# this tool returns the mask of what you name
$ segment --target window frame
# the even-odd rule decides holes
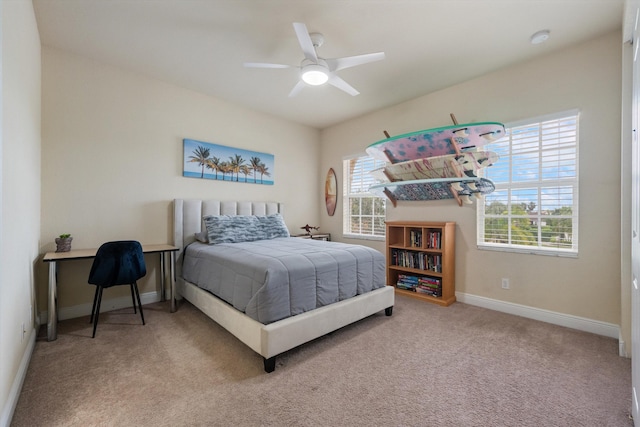
[[[386,237],[386,226],[382,226],[382,234],[375,234],[376,229],[373,225],[371,234],[356,233],[352,232],[350,228],[352,217],[350,199],[354,198],[363,199],[368,198],[381,200],[383,204],[383,215],[371,214],[372,222],[377,218],[382,219],[383,223],[386,221],[386,211],[387,203],[386,198],[377,196],[375,194],[368,192],[368,187],[376,183],[376,180],[367,173],[374,169],[385,166],[386,162],[374,158],[366,154],[359,154],[343,158],[343,189],[342,193],[343,211],[343,221],[342,232],[344,238],[381,241],[385,241]],[[358,174],[360,182],[361,192],[351,192],[352,175],[354,175],[351,171],[351,163],[360,161],[360,160],[372,162],[372,167],[365,170]],[[364,216],[361,213],[360,217]]]
[[[544,179],[541,172],[536,180],[524,181],[513,181],[513,166],[511,162],[508,171],[509,177],[507,182],[494,182],[497,192],[507,192],[507,210],[508,226],[507,230],[509,243],[500,243],[484,242],[486,219],[493,216],[486,216],[485,209],[486,198],[492,195],[488,195],[477,202],[477,249],[482,250],[487,250],[561,257],[578,257],[579,251],[579,144],[580,110],[574,109],[505,124],[506,136],[499,140],[484,145],[483,150],[492,151],[491,145],[511,136],[511,129],[564,119],[575,118],[575,144],[574,159],[575,177],[558,177],[554,179]],[[549,218],[558,219],[571,219],[571,248],[544,247],[542,243],[542,228],[544,220]],[[572,199],[571,214],[565,215],[542,215],[541,211],[543,191],[550,188],[556,189],[559,193],[564,189],[570,189]],[[512,242],[512,221],[519,218],[535,219],[537,228],[536,245],[522,245]],[[523,191],[534,188],[537,193],[536,198],[537,212],[534,217],[513,214],[511,208],[514,204],[511,198],[514,191]],[[505,160],[511,160],[513,145],[509,142],[509,155],[507,159],[501,158],[496,165]],[[541,157],[544,151],[538,147],[537,154]],[[540,172],[543,166],[539,166]]]

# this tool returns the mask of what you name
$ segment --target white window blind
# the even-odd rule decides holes
[[[343,175],[344,179],[343,188],[343,232],[346,237],[371,238],[384,238],[385,234],[386,204],[385,199],[374,195],[367,190],[376,182],[369,172],[385,165],[385,162],[366,156],[343,160]]]
[[[500,157],[499,161],[484,170],[484,176],[494,182],[496,191],[487,195],[478,204],[478,248],[553,255],[578,256],[578,111],[572,111],[507,126],[505,137],[484,146],[486,150],[495,151]]]

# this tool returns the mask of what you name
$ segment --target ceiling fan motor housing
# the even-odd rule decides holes
[[[317,48],[323,45],[325,39],[323,35],[324,34],[313,32],[315,33],[309,33],[309,36],[311,40],[314,47]]]

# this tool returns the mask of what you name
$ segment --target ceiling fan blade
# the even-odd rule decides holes
[[[302,89],[302,88],[307,85],[302,81],[300,80],[293,88],[289,94],[288,96],[291,97],[295,97]]]
[[[290,68],[293,66],[283,64],[263,63],[244,62],[244,67],[251,68],[275,68],[273,69],[282,68]]]
[[[325,59],[331,71],[336,71],[347,68],[376,61],[383,60],[385,56],[384,52],[376,52],[378,53],[373,53],[354,56],[339,58]]]
[[[296,33],[299,43],[306,58],[316,63],[318,62],[317,54],[314,46],[306,26],[304,23],[293,23],[294,29]]]
[[[329,78],[328,83],[341,90],[351,95],[351,96],[355,96],[359,94],[359,92],[349,84],[345,81],[336,75],[333,75]]]

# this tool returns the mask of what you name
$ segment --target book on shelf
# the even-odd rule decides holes
[[[441,247],[441,237],[442,233],[439,231],[429,231],[427,237],[428,237],[427,246],[428,248],[435,249],[440,249]]]
[[[422,247],[422,231],[418,230],[411,230],[410,233],[410,246],[415,247]]]
[[[397,266],[431,271],[441,273],[442,271],[442,256],[439,254],[432,254],[421,252],[408,250],[392,249],[391,254],[391,264]]]

